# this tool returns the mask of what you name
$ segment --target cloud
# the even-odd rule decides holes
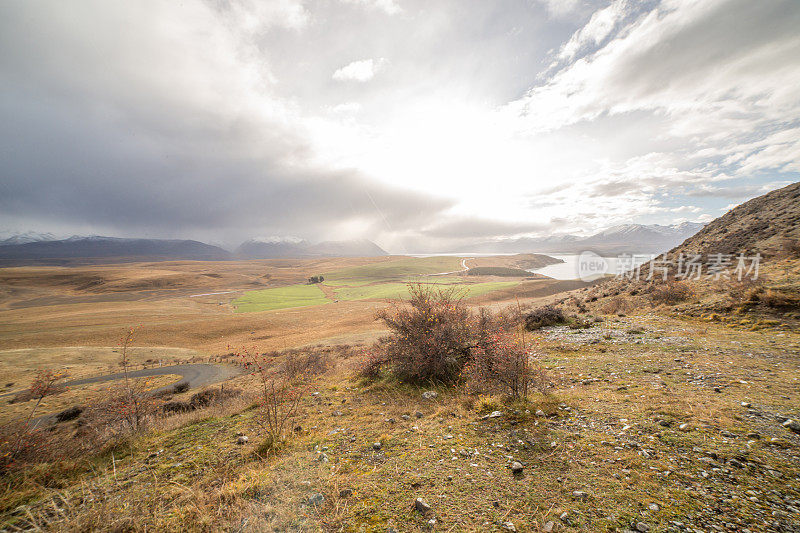
[[[371,8],[381,10],[389,15],[393,15],[401,12],[402,10],[395,0],[339,0],[344,3],[353,4],[359,4]]]
[[[602,43],[618,26],[625,16],[632,11],[629,0],[616,0],[607,7],[596,11],[585,25],[577,31],[571,37],[561,48],[558,56],[560,60],[572,60],[580,51],[588,46],[596,46]]]
[[[540,4],[543,4],[550,15],[555,18],[564,18],[576,12],[581,6],[581,0],[538,0]]]
[[[350,81],[365,82],[371,80],[384,66],[387,61],[383,58],[377,59],[367,59],[354,61],[345,66],[338,69],[333,73],[332,78],[338,81]]]
[[[148,1],[116,6],[97,0],[82,4],[10,2],[0,20],[0,159],[0,227],[79,233],[189,237],[233,244],[254,235],[293,235],[309,239],[367,237],[394,251],[449,249],[469,239],[563,232],[586,234],[610,225],[632,222],[668,224],[681,217],[712,213],[800,177],[800,63],[800,4],[790,0],[757,3],[741,0],[592,0],[521,2],[318,0]]]

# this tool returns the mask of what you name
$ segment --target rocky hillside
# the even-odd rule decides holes
[[[800,181],[746,202],[711,222],[695,235],[689,238],[679,246],[671,250],[670,254],[686,253],[703,254],[761,253],[764,257],[773,257],[786,252],[788,248],[796,247],[800,238]]]

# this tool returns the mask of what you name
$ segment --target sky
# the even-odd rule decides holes
[[[800,179],[800,3],[796,0],[352,0],[62,1],[8,0],[0,6],[0,230],[161,238],[191,238],[232,247],[250,238],[294,237],[315,241],[367,238],[394,253],[443,251],[482,241],[567,233],[585,235],[622,223],[668,224],[712,220],[743,201]]]

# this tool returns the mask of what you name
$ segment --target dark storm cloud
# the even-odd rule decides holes
[[[6,4],[0,24],[0,66],[4,74],[0,87],[2,175],[0,202],[3,220],[44,221],[49,227],[92,227],[122,235],[190,236],[233,242],[258,234],[290,234],[313,238],[335,238],[338,229],[352,222],[356,231],[377,232],[423,224],[451,205],[448,201],[374,182],[353,170],[329,170],[313,162],[314,152],[305,139],[302,120],[268,93],[268,70],[242,76],[238,56],[248,53],[240,41],[223,31],[211,34],[208,44],[222,50],[196,48],[204,39],[181,43],[179,34],[170,49],[169,37],[153,29],[146,9],[118,5],[119,10],[55,9],[48,15],[28,4]],[[198,17],[199,30],[206,22],[203,10],[191,10],[181,15]],[[129,27],[115,27],[128,16]]]

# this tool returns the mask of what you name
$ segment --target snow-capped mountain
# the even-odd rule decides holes
[[[42,240],[17,244],[10,244],[0,247],[0,260],[5,263],[67,260],[82,259],[100,259],[117,261],[181,259],[192,260],[219,260],[230,259],[230,253],[220,248],[197,241],[185,240],[121,238],[98,236],[73,236],[66,239]]]
[[[588,237],[582,237],[568,234],[537,238],[518,238],[479,243],[472,246],[466,246],[457,251],[481,253],[526,253],[530,252],[551,253],[578,253],[588,250],[603,254],[636,253],[658,253],[666,251],[680,244],[703,228],[705,224],[693,222],[684,222],[672,225],[644,224],[626,224],[613,226]]]
[[[0,234],[0,246],[23,244],[35,242],[52,241],[57,240],[57,237],[51,233],[43,233],[31,231],[26,232],[16,233],[17,232],[11,233]]]

